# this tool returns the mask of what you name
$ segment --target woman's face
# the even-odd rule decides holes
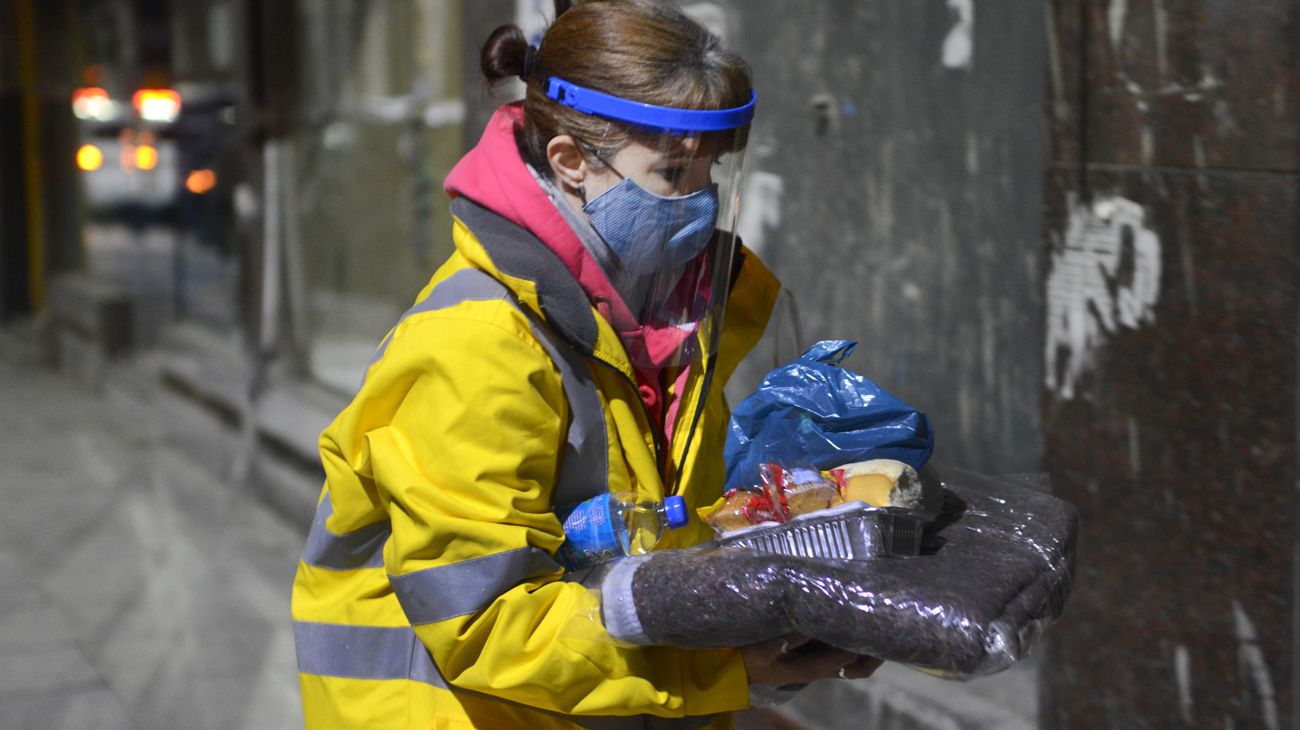
[[[630,179],[649,192],[664,196],[679,196],[696,192],[712,183],[711,169],[716,156],[715,143],[705,142],[697,137],[671,138],[665,145],[653,147],[635,139],[631,140],[614,155],[605,159],[606,165],[593,167],[586,183],[587,200],[593,199],[625,178]]]

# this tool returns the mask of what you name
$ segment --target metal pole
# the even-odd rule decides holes
[[[44,178],[41,159],[42,145],[40,130],[40,101],[38,85],[36,27],[34,0],[17,0],[18,51],[20,94],[20,112],[22,132],[22,151],[25,186],[29,302],[32,313],[39,313],[45,306],[45,249]]]

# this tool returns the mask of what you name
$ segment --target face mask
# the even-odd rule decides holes
[[[700,254],[707,246],[715,227],[719,208],[717,183],[685,196],[661,196],[646,190],[626,177],[620,183],[607,190],[586,204],[583,209],[590,219],[592,225],[618,257],[625,272],[634,275],[650,274],[678,269]]]

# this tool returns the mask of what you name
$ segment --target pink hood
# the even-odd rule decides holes
[[[443,185],[450,198],[463,195],[529,231],[557,255],[593,301],[604,299],[617,304],[612,312],[603,312],[618,331],[640,329],[605,274],[526,167],[516,143],[516,131],[523,123],[522,103],[512,103],[499,108],[490,119],[479,143],[456,164]]]

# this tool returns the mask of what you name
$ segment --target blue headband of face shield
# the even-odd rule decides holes
[[[756,93],[752,91],[749,102],[739,107],[717,110],[680,109],[636,102],[607,94],[553,76],[545,79],[545,91],[548,98],[582,113],[661,130],[671,134],[682,136],[702,132],[724,131],[744,126],[752,121],[756,104]]]

